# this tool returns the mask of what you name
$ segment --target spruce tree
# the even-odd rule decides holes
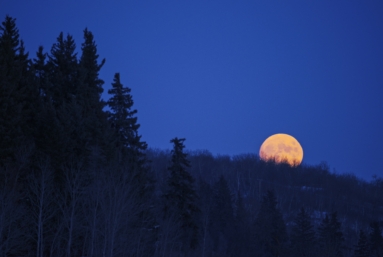
[[[141,141],[141,136],[137,133],[140,126],[137,122],[137,117],[135,117],[137,110],[132,108],[134,103],[132,97],[130,88],[123,85],[120,80],[120,74],[116,72],[112,85],[112,89],[108,90],[108,92],[111,96],[107,103],[111,110],[109,113],[109,120],[119,136],[120,142],[123,148],[127,150],[129,154],[133,155],[140,159],[142,151],[146,150],[147,146],[145,142]]]
[[[19,39],[19,33],[16,24],[16,19],[6,15],[5,21],[0,25],[0,120],[0,135],[1,139],[0,146],[0,163],[2,163],[7,159],[12,159],[15,149],[32,141],[34,124],[33,124],[35,112],[34,110],[38,96],[30,69],[30,61],[24,47],[23,41]]]
[[[76,96],[79,83],[79,67],[77,57],[77,53],[75,53],[76,45],[72,36],[68,34],[65,39],[62,31],[58,37],[56,43],[52,46],[50,55],[48,55],[48,61],[47,63],[50,75],[50,79],[52,87],[49,88],[52,99],[54,104],[56,108],[60,107],[66,103],[72,103]]]
[[[12,80],[16,78],[18,74],[14,70],[17,65],[17,58],[20,48],[19,32],[16,26],[16,19],[13,18],[7,15],[0,28],[1,35],[0,36],[0,73],[3,79],[7,81]]]
[[[120,81],[120,74],[116,73],[114,77],[114,81],[112,84],[112,89],[108,90],[108,92],[111,96],[107,103],[111,111],[108,112],[108,119],[118,138],[117,141],[119,143],[118,147],[123,154],[124,163],[127,163],[130,174],[130,177],[137,181],[137,187],[140,197],[143,197],[148,194],[148,188],[152,183],[148,174],[148,170],[146,166],[147,160],[144,152],[147,148],[146,142],[142,141],[138,131],[140,126],[137,122],[137,117],[135,116],[138,110],[132,109],[134,103],[132,97],[130,88],[123,85]]]
[[[164,203],[164,218],[167,219],[173,217],[175,224],[179,226],[179,232],[181,233],[180,240],[180,250],[186,252],[190,249],[195,249],[198,245],[198,233],[199,229],[197,223],[197,217],[200,211],[197,205],[197,195],[194,186],[194,180],[187,170],[191,166],[187,158],[187,154],[183,152],[185,139],[179,139],[176,137],[170,141],[173,145],[171,164],[169,168],[170,174],[167,183],[166,190],[163,195]]]
[[[330,219],[327,214],[322,221],[319,228],[319,243],[321,251],[323,256],[334,257],[339,257],[343,256],[342,251],[342,244],[344,240],[342,231],[341,230],[341,225],[337,218],[337,212],[332,212]]]
[[[99,78],[99,73],[105,62],[103,58],[99,64],[98,61],[99,56],[97,52],[97,46],[95,42],[93,34],[86,28],[84,31],[84,41],[81,48],[82,54],[79,63],[80,74],[81,78],[76,99],[81,108],[85,129],[87,133],[89,144],[92,146],[98,147],[105,151],[111,147],[113,143],[105,136],[111,133],[107,120],[107,115],[103,110],[106,104],[101,98],[101,93],[102,95],[104,81]]]
[[[370,257],[371,255],[369,249],[368,240],[367,236],[363,230],[360,230],[359,235],[358,243],[354,253],[354,257]]]
[[[79,64],[82,70],[84,78],[83,78],[85,86],[86,92],[81,93],[86,94],[84,98],[89,102],[91,108],[99,108],[100,102],[100,98],[103,91],[102,85],[105,84],[103,80],[99,78],[99,72],[105,63],[105,59],[103,59],[99,65],[98,60],[99,56],[97,53],[97,46],[95,42],[93,34],[86,28],[84,31],[84,41],[81,48],[82,54]]]
[[[83,108],[81,104],[83,99],[80,96],[80,90],[83,86],[82,74],[77,57],[76,49],[76,45],[72,36],[68,35],[64,38],[62,31],[58,37],[56,43],[52,46],[50,55],[48,55],[47,67],[48,73],[48,83],[47,94],[50,98],[46,100],[53,109],[55,116],[56,142],[60,147],[54,147],[52,144],[50,155],[57,157],[52,160],[52,164],[56,170],[56,179],[62,180],[64,171],[63,166],[70,164],[68,163],[82,162],[86,167],[87,163],[87,158],[90,154],[91,150],[91,142],[92,138],[86,125],[87,119],[83,112]]]
[[[19,46],[19,35],[17,27],[16,29],[15,19],[8,16],[6,16],[5,20],[0,27],[0,92],[1,90],[0,99],[0,162],[3,163],[7,158],[12,158],[13,150],[21,140],[21,136],[22,136],[20,124],[21,124],[21,119],[20,115],[22,107],[21,103],[17,101],[17,94],[20,94],[16,81],[17,73],[14,69]]]
[[[255,237],[256,245],[261,252],[259,254],[266,256],[281,256],[286,250],[286,245],[287,237],[286,226],[281,213],[277,208],[277,201],[275,196],[272,191],[268,191],[262,200],[260,209],[256,217],[255,222]]]
[[[291,241],[291,251],[294,256],[301,256],[303,257],[316,256],[316,246],[315,248],[316,243],[315,232],[312,225],[310,221],[310,217],[307,213],[302,207],[296,218],[294,222],[290,239]]]
[[[121,160],[124,164],[127,171],[123,178],[133,182],[131,189],[131,194],[136,196],[141,204],[138,211],[139,215],[132,226],[139,229],[151,230],[154,225],[154,216],[150,207],[153,195],[153,181],[151,178],[150,171],[147,166],[147,160],[145,154],[147,147],[146,142],[142,141],[138,131],[140,126],[137,122],[137,110],[133,108],[133,100],[130,88],[123,85],[120,80],[120,74],[116,72],[111,89],[107,91],[111,96],[107,103],[110,109],[108,113],[108,119],[117,137],[117,146],[122,156]],[[151,240],[149,235],[147,240]]]

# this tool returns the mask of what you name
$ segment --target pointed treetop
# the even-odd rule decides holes
[[[82,52],[83,52],[81,57],[80,62],[90,66],[91,65],[95,70],[99,71],[105,63],[105,58],[102,60],[100,64],[97,64],[97,60],[99,56],[97,53],[97,46],[94,40],[94,36],[93,36],[92,32],[85,28],[84,31],[84,41],[81,48]]]
[[[190,167],[190,163],[187,159],[187,154],[183,152],[184,147],[185,148],[184,144],[185,138],[180,138],[180,139],[176,137],[169,142],[173,143],[173,150],[171,151],[172,155],[172,162],[173,164],[177,164],[177,167],[175,167],[173,168],[180,169]]]
[[[45,63],[47,55],[47,54],[43,52],[44,50],[43,46],[39,46],[38,51],[36,53],[36,58],[33,59],[34,65],[36,70],[40,71],[41,70],[45,69]]]
[[[18,45],[19,47],[19,32],[16,26],[16,19],[11,17],[7,15],[5,19],[0,27],[0,34],[1,32],[0,41],[0,49],[12,49],[14,54],[19,50]]]
[[[51,54],[49,57],[50,62],[52,63],[54,67],[58,67],[61,69],[65,69],[72,68],[74,67],[70,67],[75,63],[77,64],[77,53],[75,53],[76,45],[72,36],[68,34],[66,38],[64,40],[64,36],[62,31],[57,38],[57,42],[53,44],[52,48],[51,49]]]
[[[111,96],[107,103],[111,110],[109,113],[109,120],[117,132],[120,136],[123,146],[131,150],[136,153],[138,151],[142,151],[147,148],[147,144],[141,140],[141,136],[137,133],[140,126],[137,122],[137,117],[134,117],[138,110],[132,108],[134,104],[131,93],[130,95],[131,90],[129,87],[125,87],[121,84],[120,79],[120,74],[116,73],[114,77],[114,81],[112,84],[112,89],[108,90],[108,92]]]
[[[103,80],[99,79],[99,72],[105,62],[104,58],[99,65],[98,62],[99,55],[97,53],[97,46],[94,40],[93,34],[85,27],[84,34],[84,41],[81,48],[82,51],[82,55],[80,59],[80,65],[85,73],[85,82],[88,86],[88,88],[95,92],[99,98],[103,91],[102,85],[105,84]]]

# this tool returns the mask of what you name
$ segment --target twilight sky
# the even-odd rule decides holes
[[[86,26],[94,34],[100,56],[107,60],[99,76],[105,81],[105,99],[115,72],[120,72],[122,84],[131,88],[143,140],[152,148],[171,149],[170,138],[185,137],[186,148],[190,150],[206,149],[215,154],[227,154],[258,153],[260,145],[269,136],[275,133],[286,133],[295,137],[304,149],[304,163],[315,165],[325,160],[338,173],[351,173],[368,180],[375,174],[383,178],[383,0],[361,1],[351,0],[293,1],[229,1],[225,0],[215,1],[184,0],[154,1],[138,0],[134,1],[58,0],[42,1],[0,0],[0,20],[4,20],[6,14],[16,18],[20,34],[30,55],[34,58],[39,45],[43,45],[47,53],[61,31],[74,35],[79,52],[82,41],[83,30]]]

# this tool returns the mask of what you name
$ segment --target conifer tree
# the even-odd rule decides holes
[[[255,238],[257,245],[262,252],[260,254],[267,256],[281,256],[285,252],[287,237],[286,226],[281,213],[277,208],[277,201],[275,196],[272,191],[268,191],[262,200],[260,209],[256,217],[255,224]]]
[[[315,243],[316,239],[315,236],[315,232],[312,225],[310,221],[310,217],[307,213],[303,207],[301,209],[297,216],[295,220],[290,239],[291,241],[292,255],[298,257],[298,256],[307,257],[312,256],[316,256],[316,250]]]
[[[116,73],[114,77],[114,81],[111,89],[107,91],[111,96],[107,103],[110,109],[108,113],[108,119],[117,137],[117,146],[122,156],[121,160],[124,164],[127,172],[124,175],[124,179],[135,182],[131,184],[131,193],[137,196],[141,205],[139,206],[138,215],[136,220],[132,221],[132,229],[151,231],[154,233],[153,228],[155,221],[153,213],[151,208],[152,204],[153,188],[153,182],[147,164],[145,153],[147,146],[146,142],[142,141],[138,131],[140,126],[137,122],[136,114],[137,110],[133,108],[133,100],[130,88],[123,85],[120,80],[120,74]],[[147,237],[141,240],[151,241],[153,238],[153,234],[147,233]]]
[[[124,148],[131,154],[135,156],[140,157],[142,151],[146,150],[147,146],[145,142],[141,141],[141,136],[137,133],[140,126],[137,122],[137,117],[135,117],[137,110],[132,108],[134,103],[132,97],[130,93],[131,89],[122,85],[120,81],[120,74],[116,73],[114,77],[114,81],[112,84],[112,89],[108,90],[108,93],[112,96],[107,103],[111,110],[109,113],[109,120],[116,131],[119,137],[121,143]]]
[[[69,34],[65,39],[62,31],[57,38],[57,42],[53,45],[51,49],[51,54],[47,57],[49,58],[47,63],[50,74],[50,79],[52,87],[50,89],[52,97],[53,102],[56,107],[60,107],[65,103],[71,103],[76,96],[79,83],[79,70],[77,57],[77,53],[75,53],[76,46],[73,37]]]
[[[39,152],[51,157],[52,163],[54,167],[57,167],[60,151],[57,149],[63,149],[65,145],[62,141],[67,142],[67,140],[60,140],[60,125],[57,118],[56,109],[53,104],[51,92],[50,72],[47,63],[48,54],[44,52],[43,46],[39,46],[35,57],[32,61],[32,72],[34,77],[34,81],[39,100],[38,109],[36,117],[36,121],[34,137],[36,149]]]
[[[339,257],[343,256],[342,251],[342,244],[344,240],[340,222],[338,220],[336,212],[332,212],[330,219],[327,214],[320,225],[319,230],[319,244],[321,248],[323,256],[334,257]]]
[[[84,31],[84,41],[81,48],[82,50],[82,55],[79,64],[82,70],[84,78],[83,78],[86,91],[81,93],[86,94],[84,98],[86,98],[90,103],[91,107],[95,108],[101,103],[100,98],[103,91],[102,85],[105,84],[103,80],[99,78],[99,72],[105,63],[105,59],[103,59],[99,65],[98,60],[99,56],[97,53],[97,46],[94,40],[93,34],[86,28]]]
[[[123,85],[120,81],[120,74],[116,73],[114,77],[114,81],[112,84],[112,89],[108,90],[108,92],[111,96],[107,103],[111,110],[108,114],[108,119],[112,126],[118,137],[119,147],[124,154],[123,155],[124,161],[129,164],[130,173],[137,182],[139,192],[140,196],[147,195],[148,187],[150,187],[151,183],[146,165],[146,157],[144,152],[147,148],[146,142],[142,141],[141,136],[137,133],[140,126],[137,122],[137,117],[135,117],[137,110],[132,108],[134,103],[132,97],[130,88]]]
[[[34,114],[33,109],[36,103],[37,97],[32,77],[30,71],[30,62],[28,58],[28,53],[25,52],[23,41],[19,39],[19,33],[16,24],[16,19],[6,15],[5,21],[0,25],[0,119],[0,135],[1,139],[0,146],[0,163],[7,158],[11,158],[15,149],[21,145],[25,145],[26,141],[31,141],[33,133],[33,126],[31,126]]]
[[[14,80],[16,76],[15,71],[13,71],[13,66],[14,68],[19,45],[19,35],[14,19],[8,16],[6,16],[5,20],[0,27],[0,92],[1,90],[0,99],[0,136],[2,139],[0,142],[0,160],[2,164],[6,160],[4,159],[11,157],[12,153],[12,148],[16,147],[15,145],[15,140],[19,139],[21,135],[20,120],[21,103],[18,102],[15,93],[17,91],[17,86]]]
[[[367,236],[363,230],[360,230],[359,235],[358,243],[354,253],[354,257],[371,257],[369,249],[368,240]]]
[[[38,50],[36,53],[36,57],[33,61],[33,66],[34,74],[38,84],[39,92],[40,97],[44,99],[45,100],[47,100],[48,95],[48,72],[46,62],[47,55],[48,54],[44,53],[44,49],[43,46],[39,46]]]
[[[47,68],[49,81],[47,91],[49,106],[53,107],[53,113],[55,113],[55,129],[56,135],[54,143],[60,145],[60,147],[49,147],[51,151],[49,154],[57,158],[52,158],[52,164],[56,171],[56,179],[62,180],[65,176],[63,166],[76,162],[81,162],[86,166],[88,157],[91,151],[91,146],[92,136],[87,125],[87,118],[83,111],[83,107],[81,104],[84,100],[80,95],[80,89],[83,88],[83,80],[81,70],[77,58],[76,45],[72,36],[68,35],[64,38],[62,31],[58,37],[56,43],[52,46],[50,55],[48,55]]]
[[[82,54],[79,62],[79,66],[81,77],[81,83],[79,83],[77,98],[77,102],[81,107],[82,115],[84,119],[84,125],[87,132],[88,140],[91,146],[101,147],[104,151],[111,147],[114,142],[109,139],[106,135],[110,135],[111,131],[107,121],[107,115],[103,110],[106,104],[101,98],[101,93],[102,95],[104,81],[99,78],[99,73],[105,62],[103,58],[99,64],[98,61],[99,56],[97,52],[97,47],[92,33],[86,28],[84,31],[84,41],[81,48]]]
[[[197,205],[197,195],[194,186],[194,180],[187,170],[191,166],[187,158],[187,154],[183,152],[185,139],[179,139],[176,137],[170,141],[173,145],[171,164],[169,168],[170,174],[167,183],[167,188],[163,195],[164,201],[164,217],[166,219],[175,215],[175,224],[179,224],[179,230],[181,234],[180,245],[180,250],[185,252],[191,249],[195,249],[198,245],[198,233],[199,229],[197,223],[197,216],[200,211]]]
[[[8,80],[16,79],[14,78],[19,74],[15,74],[14,68],[15,68],[17,60],[17,56],[20,49],[19,31],[16,26],[16,19],[13,18],[7,15],[5,19],[0,27],[1,34],[0,39],[0,61],[1,67],[0,71],[3,79]]]

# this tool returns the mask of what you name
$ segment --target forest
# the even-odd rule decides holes
[[[328,164],[290,166],[286,163],[265,162],[253,154],[230,156],[222,155],[214,156],[208,150],[191,151],[186,148],[187,140],[180,135],[168,139],[171,150],[154,149],[141,139],[131,88],[123,84],[119,73],[115,73],[107,101],[101,98],[105,82],[98,76],[106,60],[99,58],[96,41],[91,31],[84,29],[82,45],[78,50],[72,36],[59,33],[56,41],[48,52],[40,46],[32,57],[26,50],[18,31],[15,17],[6,16],[0,27],[0,256],[88,256],[136,256],[172,257],[179,256],[223,257],[228,256],[306,256],[383,257],[383,178],[376,176],[369,182],[350,174],[338,174],[331,172]]]

